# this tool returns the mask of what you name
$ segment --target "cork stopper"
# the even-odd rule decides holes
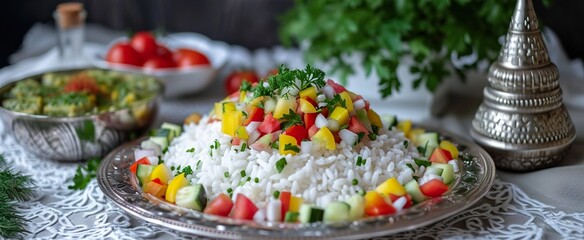
[[[82,3],[74,2],[69,2],[65,3],[62,3],[57,6],[56,14],[58,17],[58,24],[60,28],[64,29],[71,28],[79,26],[83,24],[85,19],[85,14],[84,7]]]

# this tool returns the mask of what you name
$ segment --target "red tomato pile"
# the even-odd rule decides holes
[[[138,32],[127,42],[119,42],[110,48],[106,56],[106,61],[113,63],[117,63],[143,67],[146,69],[185,68],[193,66],[210,65],[210,62],[206,55],[194,49],[180,48],[172,51],[161,43],[157,42],[155,37],[150,32]]]

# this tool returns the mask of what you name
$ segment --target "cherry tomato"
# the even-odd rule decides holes
[[[202,65],[210,65],[210,62],[206,55],[198,51],[192,49],[182,48],[178,48],[174,54],[174,59],[179,67],[186,67]]]
[[[172,60],[165,58],[156,56],[149,59],[144,63],[143,67],[146,69],[157,69],[168,68],[172,68],[176,67],[176,65]]]
[[[113,63],[129,64],[130,65],[141,66],[143,63],[143,59],[139,53],[128,43],[117,43],[111,48],[109,50],[106,56],[106,61]]]
[[[250,83],[256,83],[260,80],[259,79],[258,75],[254,72],[249,70],[245,70],[241,71],[236,71],[230,74],[227,78],[225,82],[225,89],[228,95],[239,90],[241,85],[241,84],[244,80],[249,82]]]
[[[156,51],[156,56],[157,56],[174,61],[173,59],[173,55],[172,51],[168,49],[168,48],[163,45],[158,45],[157,52]]]
[[[138,32],[132,37],[130,41],[130,45],[145,59],[148,59],[152,57],[157,55],[158,45],[155,38],[151,33],[147,32]]]

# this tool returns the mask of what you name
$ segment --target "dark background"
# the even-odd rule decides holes
[[[80,2],[84,3],[88,15],[87,22],[92,23],[98,23],[107,27],[120,30],[147,30],[158,29],[164,26],[167,32],[181,32],[186,31],[202,33],[213,39],[244,46],[252,49],[277,45],[279,41],[277,33],[279,16],[293,5],[293,0],[139,0],[85,0]],[[18,50],[25,34],[34,23],[38,22],[49,23],[53,22],[52,14],[58,3],[68,1],[56,0],[5,0],[0,2],[0,67],[6,66],[10,55]],[[563,45],[571,58],[584,58],[584,0],[557,0],[547,7],[543,7],[540,0],[533,0],[539,17],[545,25],[553,29],[560,38]]]

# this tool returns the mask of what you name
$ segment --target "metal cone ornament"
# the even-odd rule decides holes
[[[488,85],[484,90],[484,99],[477,111],[472,123],[471,136],[491,154],[498,168],[517,171],[529,171],[549,167],[554,165],[563,158],[575,138],[575,129],[570,117],[562,101],[562,92],[559,85],[559,73],[557,67],[551,62],[540,30],[538,21],[531,0],[518,0],[509,28],[504,45],[501,50],[497,61],[490,66],[488,77]]]

